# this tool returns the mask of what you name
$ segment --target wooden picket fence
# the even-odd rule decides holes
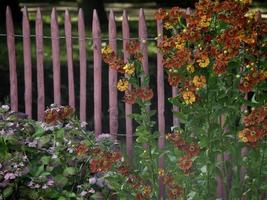
[[[92,25],[92,37],[88,39],[93,40],[93,86],[94,116],[94,131],[96,135],[102,134],[102,78],[101,31],[99,19],[96,11],[94,9]],[[43,41],[44,37],[43,30],[43,25],[41,9],[39,7],[36,14],[35,25],[36,60],[37,78],[37,119],[42,122],[44,115],[45,105],[44,58],[44,46]],[[24,90],[25,113],[32,119],[32,108],[33,104],[32,87],[32,70],[31,39],[30,26],[27,9],[23,8],[23,13],[22,31],[23,45],[24,69]],[[82,9],[79,9],[78,16],[79,63],[80,73],[79,106],[80,120],[87,122],[87,117],[86,108],[87,90],[86,86],[87,80],[86,74],[88,67],[86,61],[87,61],[86,40],[85,25]],[[18,104],[18,88],[16,64],[16,59],[15,36],[11,10],[7,6],[6,13],[6,30],[9,66],[10,86],[10,97],[11,109],[15,111],[19,111]],[[57,19],[56,9],[54,8],[51,15],[51,34],[50,38],[52,43],[53,86],[54,103],[61,105],[61,83],[60,42],[59,27]],[[165,107],[164,74],[162,62],[163,57],[158,50],[157,55],[157,98],[157,115],[158,129],[160,133],[158,143],[160,149],[164,148],[165,142]],[[68,104],[74,108],[76,107],[74,86],[73,59],[72,27],[69,13],[66,9],[64,19],[66,50],[67,54],[68,82]],[[109,132],[116,140],[118,136],[118,98],[116,85],[117,81],[117,71],[109,68],[108,80],[109,88]],[[143,56],[142,62],[145,73],[149,75],[147,42],[148,38],[144,10],[140,9],[139,15],[138,28],[138,38],[141,42],[141,49]],[[127,154],[131,157],[133,153],[133,140],[134,132],[132,119],[127,116],[132,113],[132,106],[125,103],[125,108],[126,144]],[[122,34],[124,61],[128,61],[129,55],[126,50],[126,43],[131,39],[127,13],[124,9],[122,24]],[[114,13],[111,9],[109,16],[108,30],[109,42],[115,52],[117,51],[117,39],[118,41]],[[161,43],[163,32],[162,21],[157,21],[157,44]],[[221,178],[217,178],[217,193],[219,197],[223,195],[223,187]],[[173,116],[173,126],[178,126],[179,122],[177,118]],[[159,167],[164,168],[164,160],[162,156],[159,161]],[[172,96],[177,96],[177,88],[172,87]],[[158,195],[163,196],[164,188],[162,183]],[[178,111],[177,107],[173,106],[173,111]],[[190,14],[190,9],[188,9],[186,14]]]
[[[33,100],[32,91],[33,87],[32,78],[32,71],[31,38],[34,37],[36,45],[37,93],[37,119],[42,122],[46,105],[45,102],[44,59],[44,46],[43,39],[48,37],[43,35],[43,23],[41,9],[37,9],[35,24],[35,35],[30,34],[30,25],[27,8],[23,8],[22,32],[23,46],[24,70],[24,90],[25,113],[32,119],[32,105]],[[92,37],[90,38],[93,42],[93,77],[94,121],[94,131],[96,135],[102,134],[102,79],[101,30],[98,15],[94,9],[92,27]],[[10,86],[10,97],[11,109],[15,111],[19,111],[18,104],[18,86],[16,64],[16,59],[15,36],[11,10],[7,6],[6,13],[6,30],[9,66]],[[86,43],[85,22],[84,24],[83,10],[79,8],[78,17],[79,62],[80,74],[80,87],[79,92],[80,100],[79,104],[80,121],[87,121],[86,104],[86,88],[87,76],[86,78],[87,66],[86,60],[87,58]],[[50,38],[52,43],[53,86],[54,103],[60,105],[61,103],[61,83],[60,42],[59,27],[57,19],[57,13],[54,7],[51,14],[51,34]],[[76,107],[74,87],[73,60],[72,31],[71,18],[67,9],[64,16],[65,37],[67,58],[68,78],[68,104],[73,107]],[[164,99],[165,95],[164,88],[164,77],[162,61],[162,55],[157,51],[157,94],[158,128],[160,133],[159,144],[160,149],[164,147],[165,129],[165,123],[164,110],[165,104]],[[108,79],[109,83],[109,132],[116,140],[118,135],[118,102],[116,85],[117,81],[117,73],[114,69],[109,69]],[[144,11],[141,7],[139,14],[138,31],[138,37],[134,37],[141,41],[141,49],[143,56],[142,63],[146,74],[149,74],[148,59],[148,50],[146,42],[148,38]],[[132,105],[125,104],[126,147],[128,155],[132,155],[133,145],[133,122],[128,116],[132,111]],[[111,9],[109,16],[108,30],[109,42],[115,52],[117,49],[117,34],[114,13]],[[122,24],[122,35],[124,58],[125,62],[129,56],[126,50],[126,43],[131,39],[127,13],[124,9]],[[161,42],[163,31],[161,22],[157,20],[157,39],[157,45]],[[173,126],[179,125],[177,118],[173,117]],[[173,96],[177,96],[177,91],[174,87],[172,90]],[[174,106],[172,110],[178,110]],[[163,160],[161,163],[163,167]]]

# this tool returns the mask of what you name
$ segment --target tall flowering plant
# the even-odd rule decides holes
[[[139,124],[136,130],[137,161],[141,164],[135,168],[127,167],[128,163],[122,163],[119,170],[110,172],[110,182],[121,198],[131,197],[137,199],[158,199],[158,177],[161,177],[166,187],[165,199],[214,199],[218,198],[227,199],[259,199],[264,197],[267,185],[264,181],[267,173],[266,162],[266,139],[267,131],[266,126],[267,118],[266,107],[267,49],[266,45],[267,37],[267,24],[262,21],[259,14],[249,11],[249,2],[244,0],[236,1],[218,1],[202,0],[196,4],[196,10],[189,14],[177,7],[172,8],[169,12],[161,9],[155,14],[156,20],[162,20],[164,31],[163,39],[159,47],[163,55],[163,64],[167,74],[169,84],[177,89],[179,95],[169,100],[180,109],[175,114],[180,122],[180,126],[174,128],[172,133],[166,134],[166,138],[169,143],[163,152],[158,149],[156,144],[157,132],[153,133],[153,122],[150,117],[155,113],[148,109],[153,93],[149,86],[149,77],[144,74],[141,63],[140,44],[136,41],[130,41],[126,47],[131,56],[126,63],[112,51],[112,47],[106,46],[102,51],[104,60],[111,68],[116,70],[123,75],[117,85],[118,90],[125,92],[124,101],[130,104],[136,103],[140,108],[140,112],[131,115]],[[166,155],[166,169],[161,169],[156,162],[162,153]]]
[[[200,152],[199,156],[193,159],[187,156],[181,157],[179,166],[186,166],[184,172],[187,191],[189,196],[196,199],[215,199],[216,191],[218,196],[227,199],[261,199],[267,186],[263,181],[266,177],[266,144],[265,139],[267,134],[266,123],[266,106],[267,50],[266,46],[267,38],[267,24],[261,20],[260,13],[249,12],[249,1],[219,1],[201,0],[196,5],[196,9],[190,14],[176,7],[172,8],[169,12],[161,9],[155,14],[156,20],[162,20],[165,33],[159,48],[164,56],[163,64],[167,72],[169,84],[178,90],[178,96],[169,100],[180,109],[175,114],[180,121],[180,126],[175,128],[175,132],[167,137],[182,151],[187,141],[193,141],[197,145],[188,150]]]

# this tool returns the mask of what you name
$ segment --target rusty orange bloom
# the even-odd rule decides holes
[[[74,109],[70,106],[60,106],[58,114],[59,114],[59,116],[60,120],[64,120],[68,118],[74,113]]]
[[[89,148],[88,147],[86,144],[79,144],[79,146],[75,149],[77,150],[75,150],[77,155],[79,156],[83,155],[88,152]]]
[[[125,103],[130,104],[134,104],[136,101],[136,97],[137,97],[135,93],[136,92],[132,92],[127,90],[125,93],[124,98]]]
[[[181,80],[181,78],[179,74],[175,73],[172,73],[172,72],[168,74],[168,81],[170,85],[170,86],[177,87],[179,83]]]
[[[196,144],[192,143],[192,144],[187,145],[185,149],[186,152],[188,156],[192,157],[197,156],[198,156],[200,152],[200,148],[198,144]]]
[[[164,20],[168,15],[168,13],[166,12],[167,11],[161,8],[157,11],[156,11],[155,15],[154,15],[156,20]]]
[[[205,87],[206,83],[206,77],[203,75],[199,75],[201,76],[196,75],[195,77],[194,75],[193,81],[192,81],[195,87],[200,88],[201,88]]]
[[[209,65],[210,61],[208,56],[206,55],[202,55],[201,58],[196,61],[201,68],[205,68]]]
[[[126,45],[126,51],[130,54],[135,54],[139,52],[140,50],[140,42],[136,40],[130,40]]]
[[[192,166],[193,161],[189,158],[191,157],[185,156],[183,157],[181,157],[177,163],[178,167],[186,174],[188,174],[188,173]]]
[[[148,101],[148,100],[152,99],[154,94],[152,89],[146,88],[139,88],[141,89],[137,90],[137,93],[140,98],[144,101]]]
[[[184,100],[186,104],[193,104],[196,100],[196,96],[194,92],[190,91],[184,91],[182,94],[183,100]]]
[[[58,113],[56,109],[52,108],[47,110],[46,109],[44,116],[44,122],[48,124],[52,124],[56,122],[58,118]]]

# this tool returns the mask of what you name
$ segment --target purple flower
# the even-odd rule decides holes
[[[5,174],[4,179],[7,180],[11,180],[16,178],[15,174],[13,173],[8,172],[8,173]]]

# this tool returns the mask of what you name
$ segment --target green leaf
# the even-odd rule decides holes
[[[7,198],[11,195],[12,195],[14,190],[12,185],[9,186],[3,190],[3,197],[6,198]]]
[[[44,171],[44,165],[41,165],[36,168],[37,167],[33,166],[34,171],[33,172],[33,176],[37,176],[36,177],[41,175]]]
[[[73,167],[69,167],[65,168],[65,169],[63,173],[64,176],[71,176],[76,174],[76,169]]]
[[[47,165],[48,165],[51,158],[49,157],[51,156],[43,156],[41,159],[42,164]]]
[[[186,123],[187,121],[187,115],[181,112],[173,112],[176,117],[178,118],[181,123]]]
[[[37,125],[35,134],[33,134],[34,139],[35,137],[39,137],[43,135],[45,132],[45,131],[41,126]]]
[[[63,187],[68,183],[68,179],[62,175],[58,175],[55,177],[55,181],[56,185],[61,186],[59,187]]]
[[[59,200],[66,200],[66,198],[62,196],[57,199]]]

